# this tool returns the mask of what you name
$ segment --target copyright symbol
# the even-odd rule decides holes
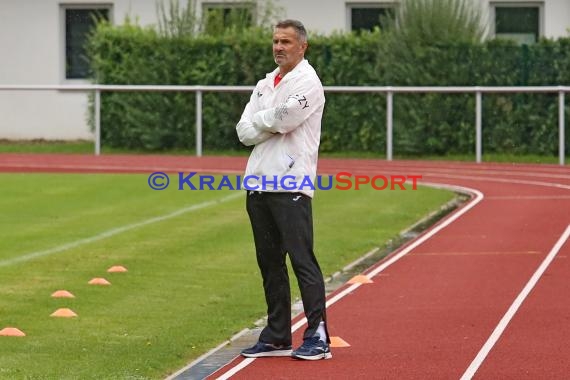
[[[154,172],[149,176],[148,180],[148,184],[151,189],[156,190],[163,190],[167,188],[169,184],[170,181],[168,176],[163,172]]]

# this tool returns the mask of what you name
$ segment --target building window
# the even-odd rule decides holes
[[[494,37],[511,39],[521,44],[529,44],[536,43],[542,34],[542,5],[535,3],[508,3],[504,4],[492,4],[492,12],[494,15]]]
[[[220,35],[225,29],[232,28],[236,28],[240,29],[252,26],[255,21],[254,17],[255,11],[253,7],[253,3],[203,3],[203,21],[204,33],[212,35]]]
[[[371,31],[378,27],[378,28],[383,29],[382,20],[387,17],[390,18],[394,17],[395,4],[385,3],[381,4],[365,3],[363,4],[352,4],[348,5],[348,29],[357,32],[365,30]]]
[[[90,73],[89,64],[86,54],[86,43],[89,35],[95,27],[97,22],[101,20],[109,20],[110,12],[110,7],[94,6],[95,7],[83,6],[80,7],[67,6],[63,7],[64,27],[65,57],[65,79],[83,79],[88,78]]]

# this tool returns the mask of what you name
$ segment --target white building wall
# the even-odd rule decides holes
[[[157,22],[155,0],[73,0],[69,1],[49,0],[0,0],[0,84],[74,84],[87,82],[65,79],[64,44],[64,22],[61,4],[85,5],[102,4],[112,4],[111,19],[116,23],[122,23],[127,15],[145,25]],[[94,139],[87,124],[88,96],[84,93],[76,93],[52,91],[0,91],[0,139],[50,139],[59,140]]]
[[[69,84],[78,82],[65,80],[64,65],[64,23],[61,5],[93,4],[112,4],[111,20],[116,24],[121,24],[127,15],[142,25],[156,24],[156,0],[0,0],[0,84]],[[33,92],[0,91],[0,139],[55,139],[59,140],[92,139],[93,135],[87,127],[87,94],[51,91]],[[284,9],[283,17],[300,19],[304,22],[309,32],[328,33],[347,30],[348,22],[347,4],[388,3],[392,1],[357,0],[274,0],[275,5]],[[532,2],[544,4],[544,34],[548,37],[567,36],[570,23],[570,0],[545,0]],[[526,0],[505,0],[499,1],[481,0],[486,4],[511,2],[520,3]],[[203,0],[198,1],[199,10]],[[225,2],[217,0],[203,2]],[[184,5],[186,0],[180,0]]]
[[[544,32],[546,37],[551,37],[553,38],[565,36],[570,36],[570,0],[549,0],[544,2],[544,17],[545,25]]]

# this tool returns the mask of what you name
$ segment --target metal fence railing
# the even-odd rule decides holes
[[[386,160],[393,160],[393,100],[394,94],[403,93],[467,93],[474,94],[476,98],[475,120],[476,148],[476,162],[480,163],[482,159],[482,95],[490,93],[553,93],[558,95],[559,165],[565,165],[565,94],[570,91],[570,86],[531,86],[509,87],[482,87],[478,86],[432,87],[359,86],[324,86],[325,92],[338,93],[379,93],[386,94]],[[90,92],[94,94],[95,145],[95,155],[99,155],[101,145],[100,136],[101,92],[132,92],[136,91],[153,92],[194,92],[196,96],[196,156],[202,156],[202,93],[207,92],[253,92],[254,86],[203,86],[199,85],[191,86],[157,85],[0,85],[0,91],[63,91]]]

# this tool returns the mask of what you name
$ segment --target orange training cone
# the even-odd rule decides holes
[[[50,315],[50,316],[54,317],[58,317],[67,318],[77,317],[77,314],[70,309],[66,308],[60,308]]]
[[[357,275],[348,281],[349,284],[361,283],[362,284],[373,283],[373,282],[368,276],[364,275]]]
[[[88,282],[88,284],[93,285],[111,285],[111,283],[105,279],[103,278],[94,278]]]
[[[26,334],[17,328],[11,327],[7,327],[1,330],[0,331],[0,336],[5,336],[22,337],[26,336]]]
[[[52,293],[51,297],[56,298],[75,298],[75,296],[73,294],[66,290],[59,290],[53,293]]]
[[[129,271],[123,266],[111,266],[107,271],[107,272],[112,273],[119,273],[125,272]]]
[[[345,347],[350,347],[350,344],[349,344],[341,338],[337,336],[334,336],[330,337],[331,342],[330,345],[332,347],[340,348]]]

